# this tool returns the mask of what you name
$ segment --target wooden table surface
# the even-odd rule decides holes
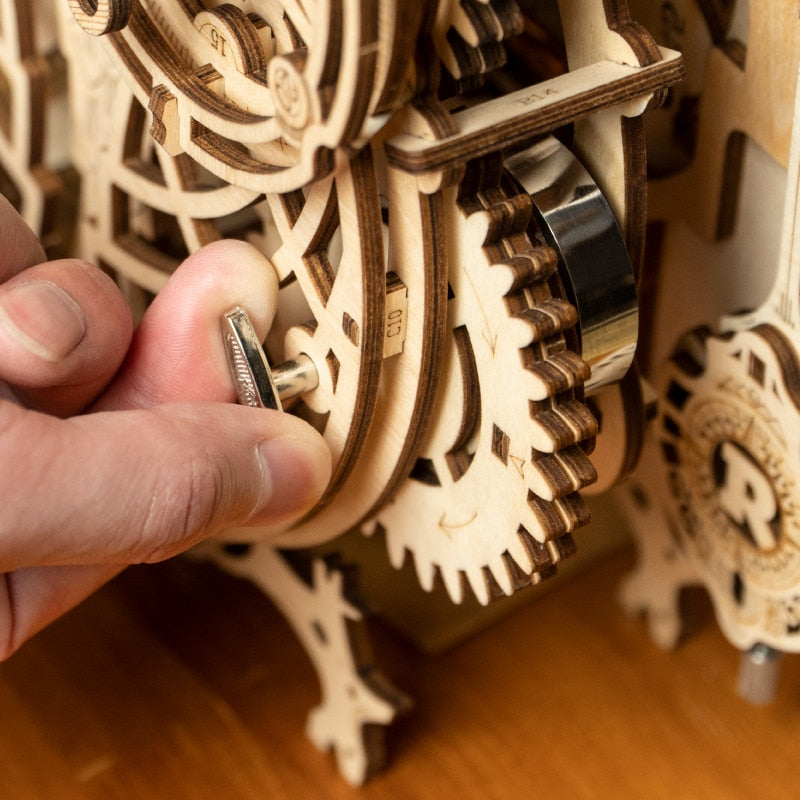
[[[794,656],[785,660],[777,704],[767,708],[750,708],[734,694],[738,656],[719,635],[706,601],[695,599],[699,630],[674,653],[662,653],[648,639],[643,622],[626,618],[614,601],[615,587],[633,559],[626,551],[566,583],[444,655],[424,656],[380,624],[373,625],[377,652],[386,672],[416,699],[416,706],[389,734],[390,769],[360,790],[346,786],[337,775],[332,756],[318,753],[303,735],[304,717],[317,699],[316,681],[306,657],[280,616],[255,590],[204,565],[181,561],[131,570],[38,637],[0,668],[0,797],[4,800],[272,800],[318,798],[485,800],[516,797],[591,798],[787,798],[800,796],[797,754],[800,741],[800,666]]]

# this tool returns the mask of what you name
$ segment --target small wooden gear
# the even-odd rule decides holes
[[[429,590],[440,575],[453,601],[462,602],[467,586],[483,604],[495,593],[511,594],[519,587],[552,572],[553,565],[573,549],[570,532],[588,520],[588,512],[577,492],[597,477],[584,449],[589,449],[596,431],[595,419],[577,399],[591,371],[567,341],[579,315],[565,299],[556,276],[556,252],[533,239],[532,201],[506,174],[466,192],[471,176],[465,178],[458,203],[447,210],[447,229],[452,232],[450,257],[458,269],[449,271],[449,327],[452,340],[444,361],[435,411],[410,477],[376,518],[385,532],[392,563],[399,568],[408,552],[413,555],[421,585]],[[498,391],[498,387],[513,381],[514,391]]]

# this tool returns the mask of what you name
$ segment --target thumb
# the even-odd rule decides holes
[[[0,480],[6,488],[6,500],[0,520],[0,572],[30,566],[114,563],[119,564],[162,560],[188,548],[204,538],[234,526],[285,523],[307,511],[323,492],[330,474],[330,453],[323,439],[309,426],[289,414],[220,403],[168,404],[148,409],[95,413],[67,419],[53,418],[0,400]]]

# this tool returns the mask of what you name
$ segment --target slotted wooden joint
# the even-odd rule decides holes
[[[128,23],[132,8],[132,0],[68,0],[69,6],[77,22],[85,32],[95,36],[100,36],[123,29]]]
[[[291,53],[273,57],[270,61],[267,70],[267,84],[274,98],[276,115],[284,131],[291,136],[303,131],[312,119],[312,108],[310,94],[303,75],[303,70],[306,54],[306,50],[299,50]]]

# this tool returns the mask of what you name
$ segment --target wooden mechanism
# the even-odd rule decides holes
[[[710,15],[706,40],[688,62],[704,69],[689,80],[700,89],[696,136],[689,164],[653,186],[655,218],[667,223],[661,230],[661,284],[657,289],[664,315],[676,307],[666,300],[670,285],[686,279],[695,264],[701,269],[697,283],[726,287],[714,297],[688,303],[671,323],[656,314],[650,352],[651,375],[659,390],[659,412],[637,480],[627,500],[642,553],[640,568],[624,587],[623,601],[631,610],[647,609],[654,637],[666,646],[674,645],[679,636],[678,593],[682,586],[699,583],[710,592],[722,630],[734,645],[751,653],[744,663],[742,693],[756,702],[766,702],[774,692],[774,651],[798,651],[800,585],[797,512],[798,472],[798,317],[797,184],[800,167],[800,103],[797,98],[800,41],[796,6],[790,2],[732,2],[723,17]],[[674,5],[676,20],[693,11],[691,2]]]
[[[482,603],[542,580],[576,548],[572,533],[590,519],[581,493],[595,483],[604,490],[625,475],[638,459],[646,411],[634,356],[639,314],[636,295],[645,236],[646,153],[643,114],[683,77],[682,59],[634,23],[623,0],[568,0],[519,6],[511,0],[298,2],[190,0],[44,0],[33,4],[3,3],[1,31],[28,43],[33,13],[57,21],[59,47],[68,67],[72,162],[83,179],[77,249],[113,274],[140,315],[184,256],[221,236],[246,239],[268,256],[280,281],[278,314],[265,346],[273,364],[303,357],[314,365],[318,380],[288,409],[320,428],[334,453],[334,474],[323,499],[303,520],[281,534],[279,550],[260,541],[268,531],[244,528],[198,554],[260,586],[283,610],[308,650],[323,683],[323,702],[308,724],[314,742],[337,752],[342,772],[351,783],[361,783],[376,768],[375,728],[387,724],[405,703],[370,673],[352,632],[360,616],[336,572],[315,561],[310,583],[299,578],[289,556],[355,529],[385,538],[391,562],[398,567],[411,556],[424,589],[442,580],[454,602],[472,594]],[[4,132],[28,128],[21,185],[38,171],[37,124],[16,104]],[[30,84],[35,47],[19,46],[8,58]],[[506,43],[516,59],[504,69]]]

